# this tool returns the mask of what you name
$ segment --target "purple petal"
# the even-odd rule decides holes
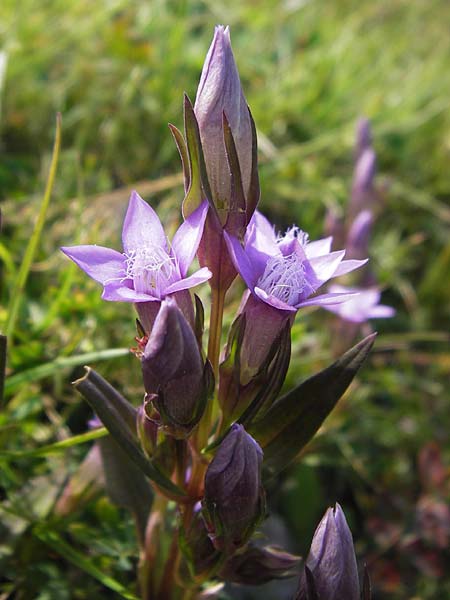
[[[376,305],[369,311],[368,318],[389,318],[395,316],[396,312],[394,308],[386,305]]]
[[[336,272],[345,254],[345,250],[343,250],[311,258],[309,262],[315,273],[318,280],[323,283],[329,280],[331,277],[336,276]]]
[[[74,262],[94,280],[104,285],[111,281],[119,281],[124,278],[126,274],[125,267],[125,260],[122,254],[112,249],[100,246],[92,245],[82,245],[71,247],[61,247],[62,252]]]
[[[309,242],[305,245],[304,250],[307,258],[310,259],[330,253],[332,241],[332,236],[311,242]]]
[[[345,302],[359,293],[355,292],[349,292],[351,293],[335,294],[325,294],[313,297],[298,304],[296,306],[297,309],[302,307],[318,305],[319,306],[330,305]]]
[[[253,289],[261,273],[257,272],[249,257],[244,250],[237,238],[230,236],[224,230],[224,238],[226,242],[230,257],[235,267],[249,288]]]
[[[259,211],[255,211],[250,221],[248,226],[249,230],[254,227],[256,231],[255,245],[261,249],[263,249],[265,245],[269,244],[273,245],[277,245],[277,237],[273,226],[265,216]]]
[[[254,287],[254,292],[257,297],[268,304],[277,309],[286,311],[295,312],[297,311],[297,307],[292,306],[273,296],[269,295],[262,289],[258,287]]]
[[[206,267],[203,267],[190,276],[175,282],[170,285],[164,290],[164,294],[167,295],[176,292],[194,287],[205,282],[211,278],[212,274],[210,270]]]
[[[178,229],[172,241],[172,252],[177,259],[181,275],[184,279],[189,267],[193,260],[198,248],[202,235],[205,221],[208,209],[208,204],[205,200],[193,213],[191,213]]]
[[[167,251],[167,240],[161,223],[156,213],[139,195],[135,190],[131,195],[123,226],[122,235],[122,241],[124,250],[127,254],[144,246],[150,245],[163,248]]]
[[[340,263],[334,272],[333,277],[335,277],[346,274],[356,269],[361,267],[367,263],[369,259],[359,260],[355,260],[345,260]]]
[[[160,299],[146,294],[137,292],[133,289],[123,284],[119,285],[110,284],[105,286],[102,296],[102,299],[109,301],[117,301],[137,303],[139,302],[160,301]]]

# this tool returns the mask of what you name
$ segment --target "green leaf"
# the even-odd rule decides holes
[[[123,405],[123,398],[117,393],[112,393],[108,391],[111,387],[94,371],[86,366],[87,375],[73,383],[92,407],[102,422],[126,454],[139,468],[145,474],[172,498],[179,498],[184,496],[183,491],[174,484],[153,464],[146,458],[136,440],[136,435],[133,434],[128,425],[131,411],[136,411],[130,404],[128,408]]]
[[[97,580],[109,589],[117,593],[127,600],[138,600],[137,596],[130,592],[119,582],[102,572],[98,567],[94,565],[89,557],[88,553],[82,553],[74,549],[73,545],[68,543],[62,539],[60,535],[54,531],[46,530],[37,526],[33,528],[33,535],[50,547],[62,557]]]
[[[95,362],[129,355],[130,351],[129,348],[115,348],[101,351],[86,353],[73,356],[58,358],[52,361],[20,372],[7,378],[5,384],[5,392],[12,393],[19,389],[24,384],[40,380],[53,375],[63,369],[76,367],[91,362]]]
[[[98,442],[100,449],[106,488],[108,494],[112,502],[129,509],[134,515],[139,540],[142,547],[144,546],[146,525],[151,507],[153,496],[148,480],[142,476],[142,472],[110,435]]]
[[[249,432],[259,443],[262,447],[264,452],[264,465],[271,472],[275,473],[286,467],[299,453],[312,438],[348,387],[367,356],[374,342],[376,334],[371,334],[348,351],[333,364],[304,382],[276,402],[267,412],[262,419],[257,421],[249,427]]]
[[[2,451],[0,454],[0,459],[4,457],[10,457],[14,459],[32,457],[45,456],[67,450],[68,448],[102,438],[108,434],[107,430],[104,428],[99,428],[92,431],[85,432],[85,433],[73,436],[67,439],[56,442],[55,443],[31,450],[19,451]]]

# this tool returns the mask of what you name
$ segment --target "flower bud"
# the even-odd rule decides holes
[[[303,572],[295,600],[310,600],[312,587],[320,600],[360,600],[360,590],[356,560],[351,533],[340,505],[336,504],[335,508],[329,508],[325,514],[315,532],[308,557],[306,561],[306,566],[310,572],[308,577],[305,571]]]
[[[245,430],[243,426],[234,424],[220,445],[214,457],[207,470],[205,478],[205,494],[203,502],[205,520],[212,540],[215,547],[228,553],[233,553],[237,548],[245,543],[264,514],[264,494],[261,484],[261,470],[263,454],[259,445]]]
[[[174,300],[169,298],[162,302],[142,358],[142,370],[147,399],[152,402],[167,433],[179,438],[186,437],[192,430],[201,418],[210,386],[194,332]]]
[[[242,89],[230,42],[229,27],[217,26],[212,43],[205,60],[197,92],[194,108],[198,123],[208,177],[215,205],[219,211],[229,205],[231,193],[230,169],[225,149],[223,125],[223,113],[229,123],[236,147],[241,173],[244,193],[247,197],[251,181],[252,163],[252,128],[249,110]]]
[[[361,259],[366,257],[368,253],[368,246],[373,224],[373,213],[367,209],[360,212],[353,221],[348,232],[347,239],[347,246],[346,257],[350,259]]]

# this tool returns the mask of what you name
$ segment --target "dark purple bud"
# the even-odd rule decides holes
[[[306,577],[305,570],[302,574],[299,586],[295,600],[311,600],[313,590],[321,600],[360,600],[360,590],[356,560],[351,533],[340,505],[336,504],[335,508],[329,508],[325,514],[315,532],[308,557],[306,561],[306,566],[310,572],[310,577]]]
[[[259,445],[245,430],[243,426],[234,424],[220,445],[213,459],[208,467],[205,478],[205,493],[203,503],[205,520],[215,547],[228,553],[232,553],[248,540],[254,529],[264,515],[264,494],[261,484],[261,470],[263,454]]]
[[[365,258],[368,254],[368,246],[373,223],[373,213],[369,210],[361,210],[352,223],[348,232],[346,247],[346,258],[353,259],[360,259]]]
[[[229,27],[217,26],[212,43],[205,60],[197,92],[194,109],[198,122],[207,171],[214,202],[219,210],[230,202],[231,192],[230,172],[225,147],[223,125],[223,114],[226,115],[235,143],[242,177],[243,190],[246,196],[250,187],[252,170],[252,128],[249,110],[244,96],[231,46]]]
[[[274,547],[258,547],[250,543],[244,550],[237,553],[226,562],[220,573],[220,575],[224,580],[245,585],[260,585],[268,582],[274,579],[282,579],[291,577],[298,573],[298,569],[300,558],[282,550]]]
[[[194,332],[174,300],[169,298],[162,302],[142,358],[142,369],[147,399],[151,401],[168,433],[177,437],[187,437],[201,418],[210,386]]]

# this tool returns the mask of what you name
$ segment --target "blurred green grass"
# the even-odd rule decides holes
[[[170,229],[176,225],[182,194],[179,159],[166,123],[182,124],[182,91],[194,98],[202,63],[216,23],[229,23],[243,85],[258,128],[261,166],[262,208],[282,227],[296,222],[314,237],[321,235],[326,207],[344,212],[350,188],[354,128],[359,115],[370,117],[386,201],[372,240],[371,261],[385,291],[384,300],[398,309],[395,320],[377,323],[381,336],[371,361],[342,407],[310,448],[303,464],[285,477],[272,505],[295,534],[297,549],[306,551],[314,526],[326,506],[339,498],[350,516],[361,555],[374,556],[375,588],[395,599],[446,597],[449,580],[438,576],[418,554],[405,549],[405,539],[415,535],[415,505],[422,488],[416,465],[418,451],[430,440],[438,442],[449,465],[448,431],[450,426],[448,389],[450,304],[449,177],[450,129],[450,4],[444,0],[407,2],[402,0],[354,1],[257,0],[247,3],[115,0],[92,3],[85,0],[3,0],[0,6],[0,50],[6,58],[0,105],[0,194],[3,218],[0,252],[2,268],[0,323],[6,323],[6,308],[26,246],[33,231],[48,173],[56,112],[62,112],[62,146],[57,175],[45,228],[28,278],[8,356],[9,374],[23,385],[7,388],[7,404],[0,416],[0,444],[11,451],[29,451],[84,431],[89,413],[67,383],[76,376],[77,356],[96,352],[98,360],[133,344],[131,307],[100,301],[100,289],[58,253],[60,244],[95,243],[118,247],[128,188],[133,185],[157,207]],[[125,586],[134,578],[128,558],[133,541],[121,522],[123,514],[101,499],[70,523],[52,523],[46,513],[32,512],[26,535],[1,547],[0,565],[9,568],[1,592],[16,589],[17,597],[64,598],[101,597],[104,583],[93,577],[80,582],[62,545],[59,559],[45,550],[30,576],[25,574],[43,541],[63,527],[75,547],[85,549],[90,528],[103,543],[117,549],[108,554],[97,545],[91,560]],[[294,353],[288,384],[306,376],[329,360],[329,335],[318,312],[300,314],[294,333]],[[87,449],[76,447],[54,459],[1,458],[0,484],[14,509],[14,494],[39,477],[52,477],[61,468],[73,470]],[[138,368],[132,356],[91,363],[137,403],[141,397]],[[401,528],[401,542],[383,548],[366,523],[380,515]],[[33,526],[43,521],[49,535],[33,535]]]

